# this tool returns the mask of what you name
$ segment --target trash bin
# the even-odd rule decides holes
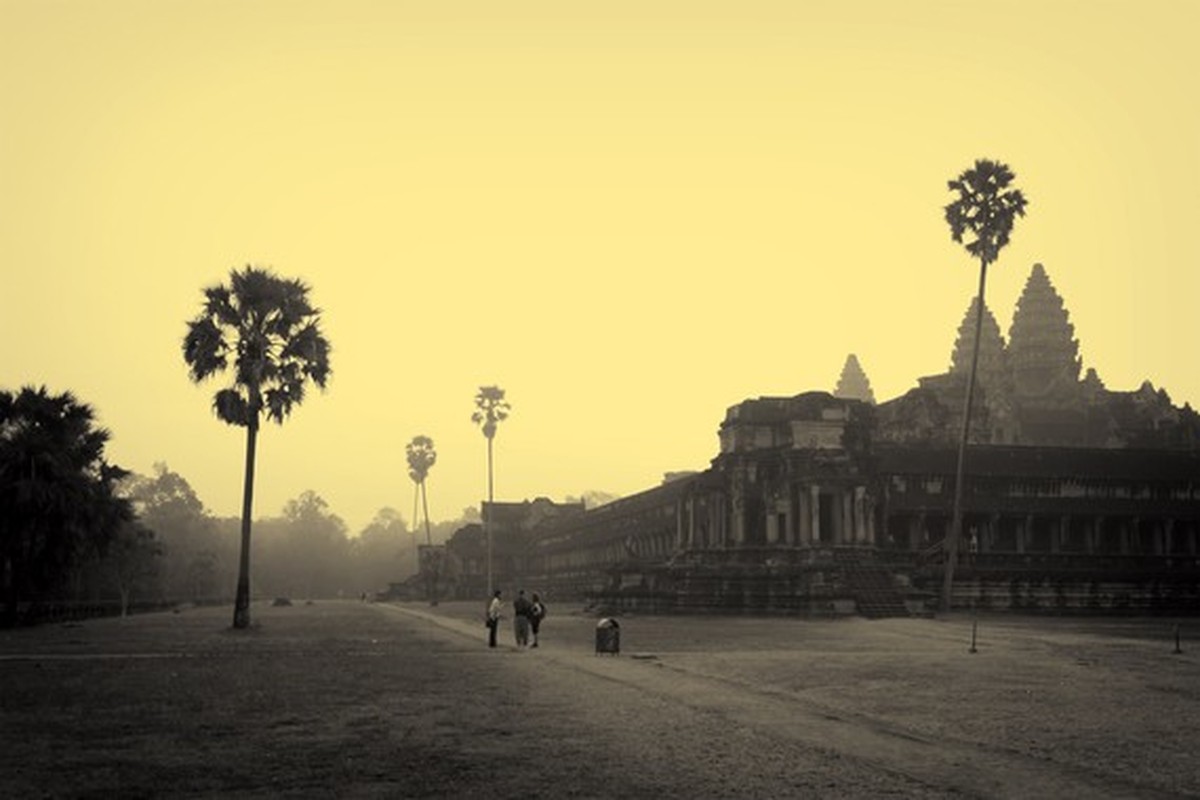
[[[612,618],[603,618],[597,623],[595,637],[595,650],[596,654],[606,653],[616,655],[620,650],[620,627],[618,621]]]

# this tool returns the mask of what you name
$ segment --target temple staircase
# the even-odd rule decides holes
[[[897,588],[891,571],[875,564],[863,553],[851,551],[835,552],[835,562],[840,567],[845,585],[855,600],[858,613],[870,619],[912,616],[902,594]]]

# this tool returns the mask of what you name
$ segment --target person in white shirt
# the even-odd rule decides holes
[[[496,643],[497,631],[503,605],[501,599],[502,590],[496,589],[488,607],[486,623],[489,630],[488,642],[488,646],[492,648],[496,647]]]

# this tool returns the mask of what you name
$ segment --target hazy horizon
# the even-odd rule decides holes
[[[373,2],[52,3],[10,0],[0,4],[0,177],[0,248],[5,278],[0,308],[0,388],[40,385],[74,392],[112,433],[108,459],[145,475],[160,461],[185,477],[214,514],[239,514],[245,431],[218,422],[210,404],[219,383],[191,385],[180,349],[186,322],[199,311],[203,288],[252,263],[307,282],[333,349],[329,390],[311,393],[284,426],[265,425],[258,452],[255,517],[271,516],[306,489],[319,493],[355,534],[385,505],[412,515],[404,445],[419,433],[433,438],[439,457],[428,481],[431,518],[448,521],[486,498],[486,441],[470,419],[479,386],[501,385],[513,407],[495,439],[497,501],[635,492],[657,485],[665,472],[703,469],[718,451],[717,430],[726,408],[748,398],[833,389],[848,353],[856,354],[881,402],[948,368],[957,330],[977,285],[978,265],[950,237],[941,208],[952,199],[945,183],[983,157],[1008,163],[1030,204],[989,275],[988,301],[1006,338],[1016,301],[1034,263],[1042,263],[1069,310],[1083,360],[1112,390],[1132,390],[1148,379],[1180,405],[1200,401],[1200,372],[1191,364],[1199,241],[1188,234],[1200,212],[1200,106],[1195,99],[1197,4],[1180,2],[1008,3],[650,2],[579,6],[550,2],[420,4]]]

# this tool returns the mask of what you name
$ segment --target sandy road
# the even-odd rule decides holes
[[[533,652],[502,646],[496,668],[521,672],[536,671],[547,710],[576,715],[580,734],[600,757],[609,758],[637,785],[658,786],[657,795],[729,796],[913,797],[1148,798],[1184,796],[978,742],[933,739],[879,718],[829,708],[795,692],[720,674],[719,669],[698,670],[689,662],[669,656],[603,658],[578,647],[545,647]],[[380,605],[380,610],[420,624],[429,635],[483,639],[483,626],[411,606]]]

